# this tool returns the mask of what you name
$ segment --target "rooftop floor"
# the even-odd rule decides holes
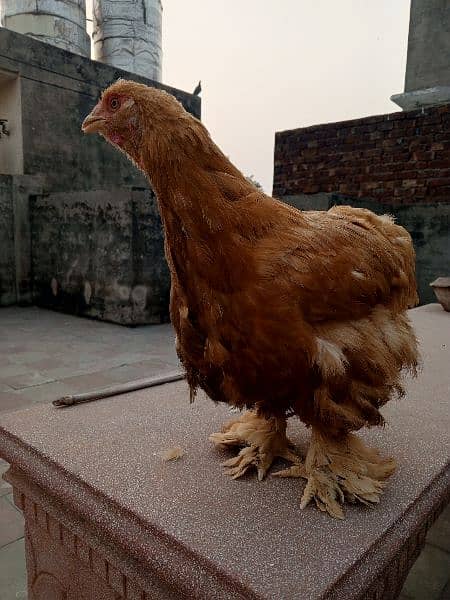
[[[36,308],[13,308],[0,309],[0,411],[10,411],[41,402],[48,402],[62,395],[93,390],[110,385],[174,371],[179,367],[173,344],[174,333],[170,325],[148,326],[131,329],[117,325],[83,319]],[[402,600],[450,600],[450,508],[447,509],[429,532],[426,546],[411,572],[401,596]],[[0,482],[0,597],[4,600],[26,598],[26,588],[23,543],[23,523],[21,514],[15,509],[8,484]],[[442,310],[437,304],[415,309],[413,316],[429,329],[428,333],[432,335],[434,312]],[[0,473],[6,470],[7,464],[0,460]]]

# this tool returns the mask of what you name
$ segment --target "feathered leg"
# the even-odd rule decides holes
[[[293,452],[293,447],[286,435],[286,418],[280,418],[274,417],[266,418],[259,414],[257,410],[249,410],[239,418],[231,421],[224,425],[221,433],[213,433],[209,439],[217,445],[230,446],[244,446],[236,456],[222,464],[226,467],[226,473],[235,479],[241,476],[251,467],[256,467],[258,480],[262,480],[276,457],[281,457],[300,466],[301,458]]]
[[[345,499],[350,502],[358,501],[364,504],[371,505],[379,502],[386,480],[395,471],[395,460],[388,458],[382,458],[377,450],[365,446],[361,439],[354,435],[342,433],[336,436],[331,435],[313,426],[311,443],[306,458],[304,467],[298,469],[296,465],[288,469],[275,473],[275,475],[285,477],[303,477],[308,480],[301,501],[301,508],[305,508],[313,498],[320,511],[325,511],[335,518],[344,518],[344,514],[341,506]]]

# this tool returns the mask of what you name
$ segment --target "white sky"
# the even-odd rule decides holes
[[[218,145],[245,174],[253,174],[268,193],[272,191],[274,131],[400,110],[388,99],[392,94],[403,91],[409,21],[410,0],[163,0],[163,82],[192,92],[198,80],[202,80],[202,119]]]
[[[403,91],[409,18],[410,0],[163,0],[163,83],[191,92],[200,78],[202,82],[202,119],[218,145],[246,175],[253,174],[268,193],[272,191],[274,131],[400,110],[388,99],[392,94]]]

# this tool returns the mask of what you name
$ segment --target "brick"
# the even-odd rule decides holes
[[[383,136],[381,132],[379,131],[375,131],[371,133],[368,136],[370,140],[378,140],[383,138]]]
[[[316,193],[320,191],[319,185],[315,184],[306,184],[301,187],[301,191],[304,193]]]
[[[417,150],[412,153],[412,159],[415,161],[428,161],[433,160],[435,156],[434,152],[430,151],[421,151]]]
[[[443,178],[439,178],[431,179],[427,180],[427,184],[431,187],[439,187],[446,186],[450,185],[450,177],[441,177]]]
[[[404,112],[398,112],[390,115],[390,120],[392,121],[405,120],[406,118],[406,116]]]
[[[435,140],[441,141],[440,140],[448,141],[450,137],[450,131],[443,131],[445,132],[440,132],[435,134]]]
[[[296,131],[298,135],[290,137],[284,151],[294,157],[290,169],[279,171],[278,162],[275,169],[274,184],[278,193],[283,189],[291,192],[315,193],[319,191],[338,191],[342,193],[363,195],[369,192],[378,198],[395,195],[397,202],[410,202],[412,197],[425,202],[431,193],[433,198],[444,196],[450,175],[450,132],[442,121],[443,115],[450,115],[446,107],[443,113],[440,107],[431,107],[424,111],[418,110],[351,120],[344,122],[314,126]],[[300,145],[306,142],[307,147],[300,151]],[[296,176],[306,171],[303,177]],[[282,157],[281,164],[288,159]]]
[[[433,161],[432,165],[437,169],[444,170],[448,170],[448,169],[450,166],[450,159],[448,160],[437,160]],[[439,154],[436,156],[440,158],[440,155]]]

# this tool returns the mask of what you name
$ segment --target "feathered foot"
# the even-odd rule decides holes
[[[372,505],[379,502],[386,480],[395,470],[395,463],[393,459],[380,457],[379,452],[375,449],[365,446],[361,439],[352,434],[342,434],[337,437],[333,437],[319,429],[313,427],[311,444],[307,454],[304,467],[300,469],[295,465],[288,469],[275,473],[275,475],[285,477],[303,477],[308,480],[301,501],[301,509],[305,508],[313,498],[320,510],[328,512],[332,517],[343,519],[344,515],[342,508],[345,499],[350,502],[358,501],[367,505]]]
[[[301,461],[300,457],[293,452],[293,447],[286,435],[286,418],[265,418],[256,411],[249,410],[239,418],[231,421],[224,425],[221,433],[212,434],[209,439],[217,445],[232,446],[244,446],[237,456],[222,463],[226,468],[226,473],[235,479],[241,476],[251,467],[256,467],[258,480],[262,480],[276,457],[281,457],[298,465]]]

